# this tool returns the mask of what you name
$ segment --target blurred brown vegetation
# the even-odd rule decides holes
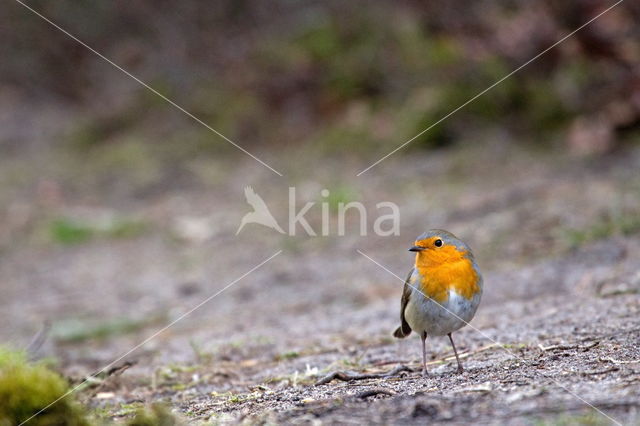
[[[341,2],[230,0],[212,2],[126,1],[35,1],[28,3],[62,27],[244,146],[267,144],[286,146],[309,141],[331,152],[385,152],[413,136],[614,3],[600,0],[543,1],[534,3],[521,0],[479,1],[470,3],[409,1]],[[617,136],[637,127],[640,117],[640,3],[625,2],[461,111],[417,140],[414,147],[440,146],[471,138],[485,130],[506,129],[516,140],[542,142],[567,141],[574,152],[605,152],[614,148]],[[0,89],[78,111],[71,142],[84,148],[123,140],[123,135],[138,132],[141,140],[181,141],[179,156],[229,148],[171,108],[74,41],[17,4],[7,4],[0,18]]]

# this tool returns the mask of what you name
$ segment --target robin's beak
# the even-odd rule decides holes
[[[422,251],[426,249],[425,247],[415,246],[412,247],[407,250],[413,252],[418,252]]]

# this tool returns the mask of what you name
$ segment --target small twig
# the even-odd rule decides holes
[[[604,362],[610,362],[617,365],[625,364],[640,363],[640,360],[618,360],[614,359],[611,357],[601,357],[600,356],[599,361]]]
[[[593,370],[581,372],[580,374],[584,376],[599,375],[617,371],[619,370],[619,368],[614,366],[607,369],[601,370]]]
[[[385,373],[365,373],[365,374],[346,371],[335,371],[318,380],[315,384],[316,386],[326,384],[334,380],[335,379],[343,381],[362,380],[391,377],[403,372],[412,372],[413,370],[407,366],[403,365],[399,365],[390,371]]]
[[[591,343],[586,345],[579,348],[581,351],[585,352],[589,350],[594,347],[598,346],[600,342],[598,341],[594,341]]]
[[[577,345],[554,345],[546,347],[541,344],[538,344],[539,349],[543,351],[558,350],[568,350],[575,349],[579,346]]]
[[[405,364],[411,362],[408,360],[403,360],[394,359],[390,360],[384,360],[378,361],[373,363],[373,365],[377,367],[382,366],[393,364]]]
[[[576,349],[585,352],[594,347],[599,345],[599,341],[594,341],[586,345],[582,346],[577,344],[569,345],[554,345],[546,347],[539,343],[538,346],[542,351],[559,350],[569,350]]]
[[[138,362],[136,361],[127,361],[114,366],[109,369],[101,374],[87,376],[85,379],[85,384],[89,387],[96,386],[93,392],[93,396],[95,396],[105,388],[109,381],[111,376],[115,377],[119,376],[125,371]]]
[[[384,395],[391,396],[396,395],[396,392],[389,389],[381,388],[373,388],[375,389],[370,389],[359,393],[354,395],[355,398],[364,399],[365,399],[372,396],[380,395]]]
[[[124,371],[133,366],[138,362],[136,361],[127,361],[123,363],[115,366],[106,371],[105,376],[106,377],[108,377],[114,375],[121,375]]]
[[[30,357],[34,357],[35,355],[43,345],[48,337],[49,333],[51,329],[51,323],[47,319],[44,323],[42,328],[38,332],[32,339],[25,349],[25,350],[29,355]]]
[[[481,384],[478,386],[465,388],[457,390],[456,392],[475,392],[488,393],[492,391],[493,389],[490,382],[485,382],[487,383]]]

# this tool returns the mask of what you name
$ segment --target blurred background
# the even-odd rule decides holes
[[[425,228],[445,227],[471,243],[493,286],[486,296],[488,306],[523,303],[543,294],[535,275],[566,294],[605,287],[624,274],[636,286],[640,278],[626,247],[636,242],[640,224],[640,2],[626,1],[361,176],[355,175],[611,5],[603,0],[539,1],[514,0],[459,2],[255,0],[185,1],[32,1],[30,6],[279,171],[279,177],[20,5],[7,0],[0,15],[0,308],[0,339],[23,348],[39,330],[47,329],[48,339],[38,350],[58,359],[66,375],[79,378],[106,363],[280,249],[284,253],[142,349],[149,361],[140,371],[164,368],[167,362],[200,362],[204,360],[287,359],[309,347],[349,348],[363,332],[389,346],[402,284],[354,252],[361,248],[403,277],[412,262],[405,249]],[[333,224],[339,202],[360,201],[370,206],[370,230],[379,201],[393,201],[401,208],[401,236],[360,238],[354,216],[346,237],[283,236],[254,224],[235,236],[241,217],[249,211],[242,191],[249,184],[264,198],[282,225],[287,221],[288,186],[297,186],[300,208],[306,201],[329,202]],[[306,216],[314,227],[321,223],[319,208]],[[580,250],[593,250],[598,262],[585,262]],[[489,313],[480,316],[479,326],[492,326]],[[230,386],[210,379],[208,389]],[[605,250],[601,241],[619,241]]]

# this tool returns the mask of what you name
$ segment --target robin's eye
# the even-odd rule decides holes
[[[437,247],[441,247],[443,245],[443,241],[441,239],[437,239],[436,241],[435,239],[434,245]]]

